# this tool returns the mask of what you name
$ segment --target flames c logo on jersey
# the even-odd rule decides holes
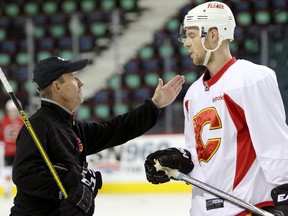
[[[203,129],[205,125],[209,125],[209,130],[213,130],[217,129],[222,128],[222,124],[220,120],[219,116],[215,108],[214,107],[210,107],[201,111],[196,115],[194,117],[194,126],[196,145],[196,149],[198,157],[199,163],[202,162],[208,162],[213,156],[216,152],[219,147],[221,142],[221,138],[213,137],[209,138],[204,144],[203,137]]]

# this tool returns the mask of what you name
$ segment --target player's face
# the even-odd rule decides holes
[[[78,77],[76,72],[72,72],[72,73],[63,74],[62,76],[63,82],[58,84],[61,91],[59,93],[60,97],[61,95],[61,100],[64,106],[71,110],[72,111],[74,111],[84,100],[81,90],[81,88],[84,84],[79,77]]]
[[[186,47],[191,55],[192,60],[193,58],[193,63],[196,65],[201,65],[203,64],[206,52],[203,47],[201,43],[201,39],[199,33],[199,29],[196,27],[188,27],[186,31],[186,38],[184,43],[184,47]]]

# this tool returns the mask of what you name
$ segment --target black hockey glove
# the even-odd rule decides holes
[[[144,167],[145,167],[146,177],[148,181],[154,184],[164,183],[170,181],[170,178],[166,175],[164,171],[156,171],[155,164],[155,160],[156,158],[163,167],[168,167],[174,169],[176,169],[181,172],[185,174],[187,174],[191,172],[194,167],[194,165],[192,161],[190,152],[184,149],[176,148],[169,148],[164,150],[159,150],[155,152],[148,155],[145,162]]]
[[[271,191],[271,196],[275,205],[274,211],[274,215],[277,216],[288,216],[288,184],[284,184],[276,187]]]
[[[101,173],[87,168],[83,168],[82,171],[75,167],[70,167],[67,173],[62,181],[63,181],[65,188],[68,192],[68,198],[61,201],[59,208],[60,213],[61,211],[61,216],[80,216],[85,215],[92,216],[94,212],[95,205],[94,204],[94,200],[97,194],[99,189],[101,189],[102,185],[102,180]]]

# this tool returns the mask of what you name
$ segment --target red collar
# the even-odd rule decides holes
[[[205,87],[205,91],[208,91],[210,87],[218,81],[231,65],[232,65],[238,60],[234,57],[233,57],[212,77],[211,77],[208,68],[205,72],[203,78],[203,84]]]

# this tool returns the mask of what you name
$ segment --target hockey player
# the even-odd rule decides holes
[[[12,169],[14,158],[16,151],[16,139],[18,135],[19,131],[23,124],[23,122],[20,116],[16,107],[11,99],[6,102],[5,107],[5,112],[6,112],[2,119],[0,123],[0,140],[4,145],[4,168],[3,172],[4,182],[4,187],[5,197],[9,197],[11,194],[13,185],[12,178]]]
[[[17,141],[17,146],[13,169],[13,180],[17,187],[17,194],[14,200],[14,205],[11,209],[11,216],[36,215],[55,216],[59,215],[76,216],[86,215],[92,216],[94,212],[94,200],[102,184],[101,173],[87,168],[86,156],[114,146],[120,145],[132,139],[141,135],[155,125],[160,109],[172,103],[182,88],[184,77],[177,75],[166,84],[160,79],[157,87],[152,98],[130,112],[101,123],[80,121],[75,119],[74,112],[83,101],[81,90],[84,84],[76,73],[87,65],[88,60],[81,60],[73,62],[52,56],[39,62],[35,68],[33,80],[39,90],[41,98],[41,107],[30,117],[30,121],[43,147],[46,151],[59,176],[63,182],[64,187],[69,197],[64,199],[57,185],[26,128],[22,126]]]
[[[231,55],[228,43],[234,39],[235,20],[230,8],[224,3],[214,1],[205,3],[197,6],[188,12],[184,19],[181,40],[190,53],[195,65],[203,65],[207,68],[204,74],[192,84],[186,93],[183,103],[185,119],[185,145],[184,149],[171,148],[158,151],[148,155],[145,165],[147,180],[155,184],[162,183],[169,181],[168,176],[162,171],[157,172],[154,166],[156,159],[164,166],[176,169],[214,187],[250,203],[280,216],[288,215],[288,128],[285,122],[285,112],[274,71],[265,66],[255,64],[246,60],[237,59]],[[238,207],[196,187],[193,187],[190,216],[217,216],[248,215],[249,212]]]

